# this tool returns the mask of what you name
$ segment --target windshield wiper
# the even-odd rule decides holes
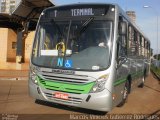
[[[89,17],[91,18],[88,18],[76,32],[77,33],[75,37],[74,37],[71,39],[77,40],[81,35],[88,27],[90,24],[94,19],[94,17]]]
[[[79,35],[81,35],[81,33],[82,33],[88,28],[89,24],[93,21],[94,17],[91,17],[85,21],[81,27],[79,31]]]

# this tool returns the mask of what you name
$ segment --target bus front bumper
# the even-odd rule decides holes
[[[49,90],[42,88],[39,86],[35,84],[31,83],[30,85],[29,83],[29,93],[33,98],[45,101],[61,104],[65,105],[78,107],[83,108],[95,110],[107,112],[112,110],[112,96],[111,92],[110,92],[106,89],[103,90],[103,91],[95,93],[84,94],[80,94],[64,93],[64,94],[68,94],[68,99],[61,99],[54,97],[54,94],[58,91]],[[61,93],[63,94],[63,92],[59,92]]]

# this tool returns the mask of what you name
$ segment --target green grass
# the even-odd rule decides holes
[[[160,68],[158,68],[153,65],[151,65],[151,70],[156,74],[159,76],[160,76]]]

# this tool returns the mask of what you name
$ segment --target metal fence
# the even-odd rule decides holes
[[[160,60],[152,60],[152,64],[156,67],[160,68]]]

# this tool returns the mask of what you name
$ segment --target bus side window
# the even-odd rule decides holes
[[[117,50],[117,57],[118,63],[120,63],[126,58],[127,54],[127,42],[126,39],[127,41],[126,37],[127,33],[126,31],[128,31],[123,29],[127,29],[127,26],[126,22],[121,21],[123,22],[121,22],[120,20],[118,30],[118,35]]]

